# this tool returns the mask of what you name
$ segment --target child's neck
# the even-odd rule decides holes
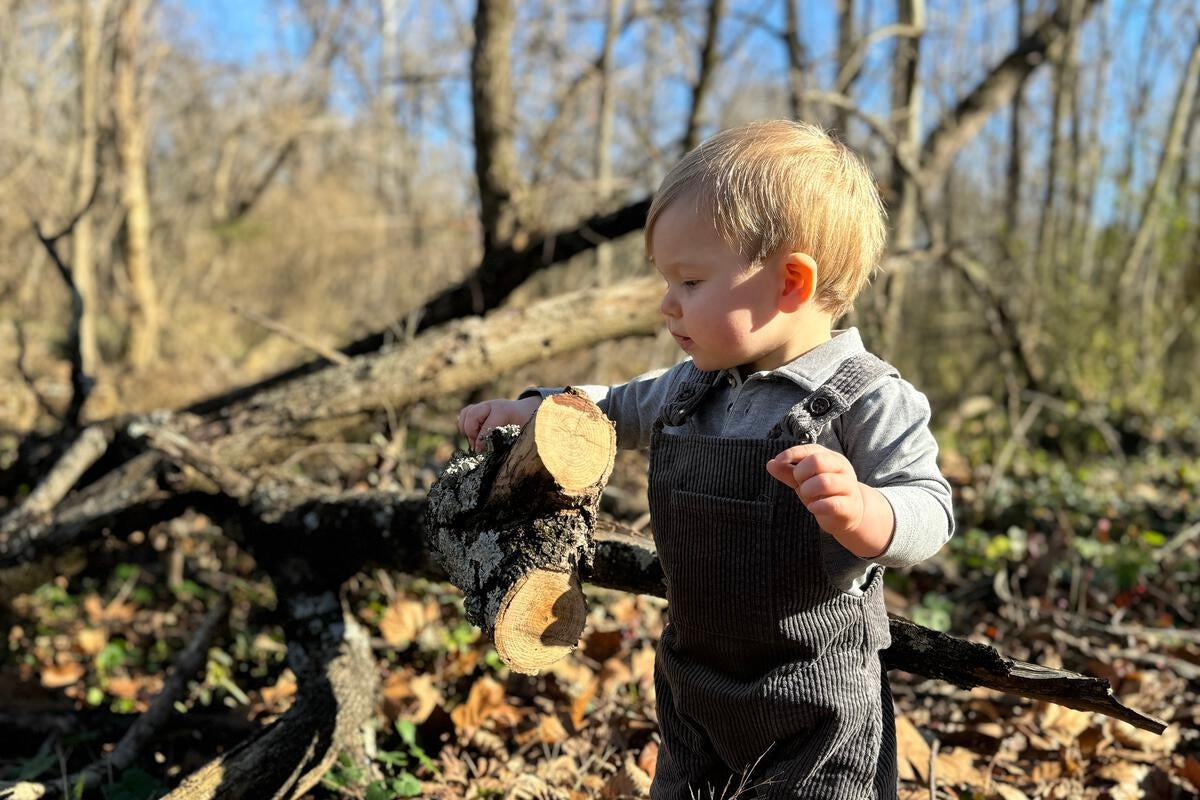
[[[832,319],[821,325],[802,325],[797,333],[769,353],[749,364],[738,368],[743,377],[758,371],[769,371],[788,363],[828,341],[832,338]]]

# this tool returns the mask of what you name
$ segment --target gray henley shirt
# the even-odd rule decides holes
[[[930,409],[927,398],[904,379],[889,374],[875,381],[857,403],[818,433],[816,443],[847,456],[860,482],[878,489],[891,504],[896,522],[888,548],[871,561],[889,567],[907,567],[934,555],[951,536],[954,527],[950,486],[937,467],[938,445],[929,429]],[[718,387],[682,427],[664,427],[664,433],[761,439],[797,403],[828,379],[847,357],[866,351],[857,330],[851,327],[783,366],[742,377],[737,368],[724,370]],[[671,399],[687,365],[686,360],[673,367],[649,372],[623,384],[612,386],[580,386],[615,424],[619,448],[644,448],[649,445],[654,423],[664,405]],[[560,389],[529,389],[521,396],[553,394]],[[863,573],[857,573],[845,588],[855,592]],[[851,565],[842,563],[833,570],[841,573]]]

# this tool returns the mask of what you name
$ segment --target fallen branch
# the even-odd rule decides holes
[[[46,518],[77,482],[84,472],[104,455],[112,438],[111,429],[99,425],[86,428],[77,438],[36,488],[31,492],[22,505],[0,521],[0,550],[8,547],[8,541],[22,529]]]

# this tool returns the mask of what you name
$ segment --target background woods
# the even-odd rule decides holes
[[[925,625],[1000,644],[1009,655],[1107,677],[1123,700],[1173,723],[1164,737],[1139,739],[1113,721],[925,682],[896,680],[907,788],[919,796],[1186,796],[1200,790],[1198,595],[1200,340],[1200,12],[1184,0],[1016,0],[990,3],[611,0],[590,3],[277,0],[239,4],[159,0],[0,0],[0,510],[0,598],[8,645],[0,660],[0,713],[14,734],[0,746],[0,779],[81,784],[110,796],[236,796],[616,796],[636,794],[653,762],[654,722],[648,669],[661,603],[595,589],[584,647],[541,680],[513,677],[461,619],[461,601],[443,585],[364,565],[428,572],[388,534],[418,529],[419,500],[454,447],[453,413],[475,393],[510,394],[531,383],[614,382],[678,357],[659,328],[639,231],[651,192],[680,154],[715,130],[756,117],[796,116],[829,125],[872,165],[889,209],[891,251],[848,323],[931,396],[946,471],[956,485],[961,532],[938,560],[894,579],[891,606]],[[644,529],[639,455],[623,454],[601,509]],[[357,728],[383,720],[378,747],[364,745]],[[320,731],[313,748],[295,746],[293,730]],[[313,635],[312,618],[339,629],[331,639]]]

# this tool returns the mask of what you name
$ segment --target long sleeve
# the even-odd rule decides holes
[[[935,554],[952,535],[954,527],[950,487],[937,466],[938,446],[929,428],[930,408],[926,397],[904,379],[889,377],[856,403],[842,420],[839,439],[861,482],[879,490],[891,505],[896,520],[893,536],[885,552],[872,561],[889,567],[908,567]]]
[[[618,448],[626,449],[637,449],[649,446],[654,424],[662,408],[669,399],[688,362],[683,362],[674,367],[647,372],[625,383],[612,386],[592,385],[583,385],[575,387],[587,394],[615,424]],[[536,395],[544,397],[563,391],[561,387],[534,387],[521,392],[520,398]]]

